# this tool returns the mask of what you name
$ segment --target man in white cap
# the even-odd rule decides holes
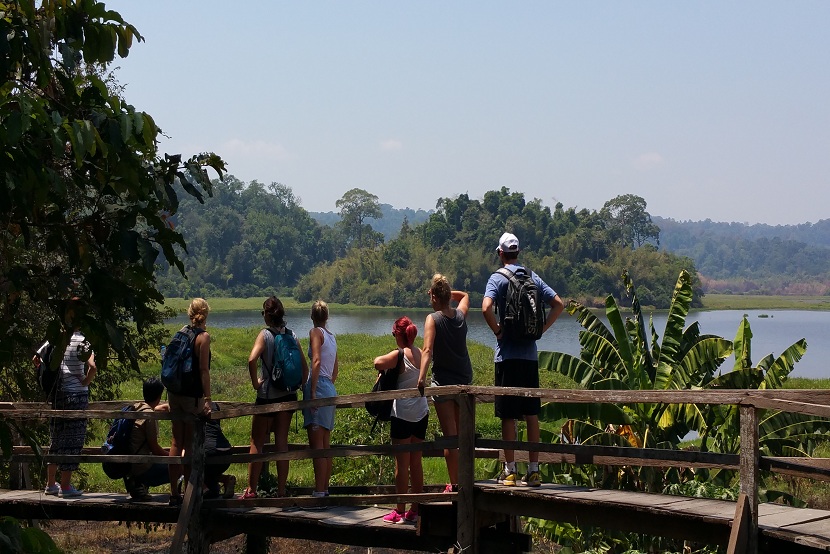
[[[536,287],[542,303],[550,306],[550,311],[546,317],[539,336],[550,328],[564,309],[564,303],[554,290],[537,275],[518,264],[519,244],[518,237],[506,231],[499,240],[497,252],[503,268],[491,275],[486,286],[482,307],[484,317],[497,339],[495,351],[495,385],[505,387],[539,388],[538,356],[535,338],[506,333],[504,328],[508,291],[511,278],[523,279],[528,275]],[[541,402],[539,398],[532,398],[509,396],[496,396],[495,401],[495,416],[502,420],[502,440],[515,441],[517,436],[516,421],[522,419],[526,422],[528,442],[539,442],[540,436],[538,415],[540,411]],[[505,465],[499,480],[504,486],[515,486],[518,482],[513,450],[504,449]],[[521,479],[521,483],[528,486],[541,486],[538,460],[539,452],[530,452],[528,471]]]

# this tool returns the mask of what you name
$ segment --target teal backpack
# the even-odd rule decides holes
[[[295,391],[300,387],[302,378],[302,354],[292,331],[286,327],[282,335],[268,327],[269,332],[273,338],[273,350],[271,358],[274,367],[268,367],[264,357],[261,359],[270,377],[268,385],[282,391]]]

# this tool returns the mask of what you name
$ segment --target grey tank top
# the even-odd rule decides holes
[[[466,344],[467,326],[463,313],[456,309],[455,318],[448,318],[438,311],[430,314],[435,324],[435,336],[433,348],[433,379],[440,385],[466,385],[472,383],[472,368]]]

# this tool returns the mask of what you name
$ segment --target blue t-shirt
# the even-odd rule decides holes
[[[536,341],[531,339],[523,340],[509,340],[503,337],[498,339],[495,349],[495,362],[514,359],[533,360],[538,360]],[[501,317],[505,309],[506,297],[509,280],[502,273],[494,272],[488,280],[484,296],[493,299],[497,308],[497,319]],[[543,301],[547,306],[555,298],[556,292],[531,270],[531,277],[541,292]],[[514,272],[522,266],[515,264],[506,264],[505,268]]]

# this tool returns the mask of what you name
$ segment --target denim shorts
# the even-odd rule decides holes
[[[308,408],[303,408],[304,428],[308,428],[314,424],[329,430],[333,429],[335,412],[335,406],[322,406],[313,411]],[[336,397],[337,393],[334,385],[328,378],[320,376],[318,379],[316,390],[316,399]],[[303,385],[303,399],[307,400],[311,398],[311,385],[310,380]]]

